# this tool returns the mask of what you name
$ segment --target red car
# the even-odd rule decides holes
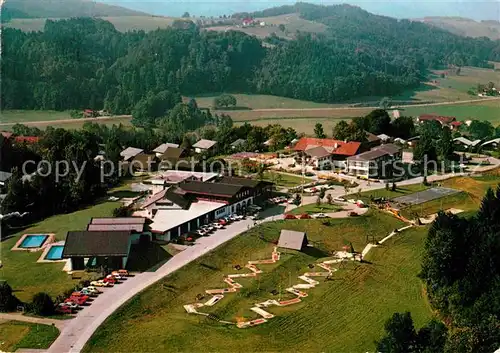
[[[286,214],[284,218],[286,220],[296,219],[296,216],[291,214]]]
[[[303,219],[311,219],[312,217],[308,214],[303,214],[298,218]]]
[[[108,283],[114,284],[117,283],[116,279],[111,276],[112,277],[107,277],[103,279],[103,282]]]
[[[72,314],[73,312],[73,311],[70,307],[66,306],[59,306],[57,307],[56,307],[55,311],[62,314]]]
[[[88,296],[76,297],[75,297],[72,296],[65,300],[65,303],[69,302],[73,302],[79,305],[83,305],[87,302],[89,298]]]

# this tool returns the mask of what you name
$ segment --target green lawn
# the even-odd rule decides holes
[[[281,228],[306,231],[311,242],[316,247],[303,252],[287,251],[277,264],[261,266],[264,272],[258,279],[240,280],[244,287],[238,294],[229,294],[219,303],[207,311],[223,319],[234,321],[238,318],[256,318],[249,308],[257,301],[280,297],[270,292],[299,282],[296,277],[309,270],[308,266],[350,242],[360,251],[364,246],[368,234],[380,239],[402,223],[392,217],[373,211],[366,216],[353,219],[330,220],[331,226],[325,226],[320,220],[286,221],[265,224],[238,237],[160,281],[132,299],[106,321],[88,342],[84,352],[107,352],[122,346],[136,352],[157,351],[180,351],[199,352],[237,350],[241,352],[299,351],[304,352],[363,352],[374,348],[373,341],[381,336],[384,322],[395,311],[411,311],[417,326],[423,325],[431,315],[423,294],[421,283],[416,276],[420,267],[420,251],[426,230],[422,228],[409,233],[404,233],[386,246],[374,250],[367,258],[370,263],[360,264],[350,262],[334,275],[334,280],[322,282],[315,288],[308,291],[309,295],[302,303],[288,307],[268,309],[278,316],[261,326],[244,330],[214,322],[204,317],[185,313],[183,305],[195,302],[195,297],[206,289],[225,287],[221,280],[225,274],[236,272],[234,265],[244,265],[248,260],[269,258],[273,245],[270,241],[277,240]]]
[[[58,120],[71,119],[69,112],[65,111],[35,110],[2,110],[0,113],[0,123],[19,123],[35,121],[47,121]]]
[[[294,214],[302,214],[307,213],[305,214],[326,213],[331,213],[336,212],[342,209],[343,208],[337,205],[331,205],[325,202],[321,202],[323,203],[319,207],[315,204],[311,204],[305,205],[294,209],[289,213]]]
[[[270,109],[285,108],[290,109],[313,108],[319,108],[343,106],[339,104],[333,104],[319,103],[283,97],[270,95],[232,94],[237,100],[237,107],[251,109]],[[194,97],[200,107],[209,108],[213,108],[213,100],[219,95],[209,95],[203,96]]]
[[[73,213],[53,216],[42,221],[18,233],[1,243],[2,249],[2,260],[3,266],[0,270],[0,280],[6,280],[14,290],[17,297],[21,300],[26,301],[31,300],[32,296],[38,292],[42,291],[46,292],[54,297],[73,286],[78,281],[72,280],[69,275],[62,271],[64,263],[36,263],[42,252],[10,251],[21,235],[28,233],[55,233],[57,240],[64,240],[67,232],[73,230],[84,230],[89,222],[91,217],[101,217],[112,216],[112,211],[121,204],[118,202],[104,202]]]
[[[0,351],[12,352],[20,348],[29,349],[48,349],[52,343],[59,335],[59,331],[56,327],[47,325],[36,324],[14,321],[7,321],[9,322],[0,323]]]
[[[300,185],[304,182],[305,183],[309,183],[314,180],[310,179],[312,178],[298,176],[276,172],[269,171],[264,173],[264,180],[273,182],[279,187],[292,188]]]

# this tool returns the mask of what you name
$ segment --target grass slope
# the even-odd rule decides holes
[[[52,343],[59,335],[59,330],[53,326],[14,321],[7,321],[9,322],[0,323],[0,350],[7,352],[12,352],[18,349],[48,349]]]
[[[368,259],[371,263],[361,264],[350,263],[334,275],[334,280],[321,283],[317,288],[308,291],[309,295],[302,303],[286,308],[269,309],[278,316],[262,326],[246,330],[215,323],[204,317],[186,314],[182,306],[195,301],[196,295],[210,288],[221,288],[224,274],[235,272],[233,268],[236,264],[244,265],[248,260],[268,258],[273,245],[257,236],[260,232],[266,240],[276,240],[281,228],[307,231],[309,238],[318,250],[301,253],[288,251],[277,264],[261,266],[264,272],[258,280],[241,280],[244,287],[239,293],[228,295],[209,311],[222,318],[234,320],[238,317],[256,317],[248,308],[259,300],[275,298],[270,292],[297,282],[296,276],[308,270],[308,265],[327,255],[329,251],[339,249],[348,241],[352,241],[356,249],[362,249],[367,234],[374,234],[378,240],[402,223],[389,216],[373,212],[359,219],[333,220],[331,227],[323,226],[321,221],[290,221],[267,224],[244,234],[152,286],[131,300],[105,322],[86,345],[85,352],[106,352],[123,345],[132,351],[183,351],[198,352],[236,350],[243,352],[295,350],[305,352],[329,351],[342,352],[359,352],[373,349],[373,341],[381,336],[384,321],[395,311],[410,310],[418,326],[423,325],[430,316],[430,311],[422,295],[422,287],[416,276],[419,270],[421,246],[426,230],[422,228],[399,236],[385,246],[374,250]]]
[[[45,233],[55,233],[57,240],[64,240],[68,231],[75,230],[84,230],[89,222],[91,217],[101,217],[112,216],[112,211],[121,204],[117,202],[104,202],[88,208],[68,214],[58,215],[48,218],[14,235],[1,243],[2,249],[2,260],[3,266],[0,270],[0,280],[6,280],[15,291],[15,295],[22,301],[27,301],[31,300],[32,296],[38,292],[43,291],[53,296],[57,296],[78,282],[73,279],[62,270],[64,263],[36,263],[42,252],[10,251],[19,238],[23,234],[32,233],[36,234]]]

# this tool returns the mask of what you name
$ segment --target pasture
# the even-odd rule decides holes
[[[290,251],[282,252],[282,258],[275,265],[261,265],[263,272],[257,279],[247,279],[240,281],[244,288],[238,293],[228,294],[208,312],[227,320],[255,317],[249,309],[254,302],[274,298],[271,292],[297,282],[296,276],[309,270],[309,265],[327,256],[329,252],[352,242],[356,250],[362,250],[368,234],[380,239],[403,223],[387,215],[373,211],[360,219],[330,220],[329,226],[318,220],[282,221],[263,225],[244,234],[162,280],[139,294],[111,316],[92,337],[85,348],[84,352],[107,352],[120,345],[134,351],[143,352],[155,350],[201,352],[227,350],[229,346],[242,352],[269,351],[288,351],[292,348],[304,352],[330,351],[341,352],[371,351],[374,347],[374,341],[380,337],[385,320],[395,311],[411,311],[417,326],[422,326],[432,315],[424,296],[422,285],[417,276],[420,269],[420,254],[426,229],[422,228],[402,233],[367,256],[368,263],[348,263],[334,275],[333,281],[322,282],[315,288],[308,291],[309,296],[300,303],[287,307],[270,309],[276,317],[263,325],[247,329],[239,329],[231,325],[225,325],[201,316],[187,314],[182,305],[195,302],[197,295],[210,288],[221,288],[223,274],[235,272],[234,265],[244,265],[249,259],[264,259],[269,257],[273,246],[269,241],[276,240],[282,228],[306,231],[315,248],[302,252]]]

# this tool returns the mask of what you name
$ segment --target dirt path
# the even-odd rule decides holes
[[[60,320],[45,318],[41,318],[26,316],[19,313],[0,313],[0,320],[14,321],[18,321],[31,323],[49,325],[49,326],[53,325],[57,327],[60,331],[68,324],[70,320]]]

